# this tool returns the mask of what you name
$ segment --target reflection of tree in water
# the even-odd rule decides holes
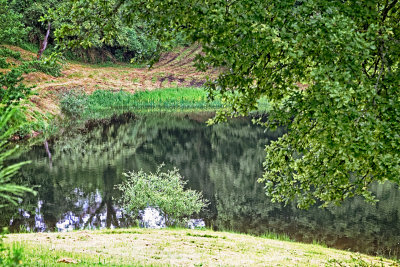
[[[105,224],[117,226],[116,212],[113,206],[113,197],[119,193],[114,190],[114,184],[120,183],[124,169],[121,163],[124,157],[129,158],[135,151],[137,145],[140,141],[140,136],[135,133],[140,126],[139,122],[133,127],[126,125],[114,125],[98,128],[86,135],[77,135],[60,139],[51,147],[53,156],[53,167],[49,169],[47,155],[41,146],[35,147],[31,150],[22,154],[18,160],[25,160],[29,159],[34,162],[23,169],[19,177],[23,181],[29,181],[29,185],[39,185],[37,199],[29,196],[24,200],[23,210],[32,215],[28,218],[22,216],[22,212],[16,212],[11,209],[5,211],[1,221],[2,225],[8,225],[12,217],[11,231],[18,231],[21,227],[35,230],[57,230],[56,224],[67,214],[73,214],[76,219],[72,224],[79,228],[89,224],[95,227],[99,226],[101,216],[106,215]],[[43,202],[40,211],[42,219],[46,224],[46,229],[36,227],[35,210],[39,198]],[[100,193],[101,202],[96,203],[96,191]],[[83,220],[86,215],[90,215],[90,220],[85,224]],[[89,206],[83,209],[85,205]]]
[[[119,227],[119,221],[117,217],[116,210],[113,204],[113,190],[115,183],[117,179],[117,174],[112,166],[107,166],[102,175],[103,179],[103,184],[101,202],[93,207],[91,212],[88,212],[90,215],[89,219],[84,223],[84,228],[96,228],[101,227],[101,217],[103,213],[103,210],[105,210],[106,220],[105,226],[109,228],[112,226]]]
[[[197,190],[202,190],[206,198],[212,201],[208,213],[203,214],[209,224],[218,229],[226,229],[257,234],[261,234],[269,230],[281,233],[288,233],[293,238],[307,242],[315,240],[321,241],[330,246],[364,252],[372,254],[399,255],[400,223],[397,219],[399,212],[400,191],[391,184],[377,185],[373,186],[377,196],[380,200],[376,206],[369,204],[358,198],[344,203],[341,207],[333,207],[326,209],[314,207],[307,211],[299,210],[293,206],[284,207],[278,203],[272,203],[265,195],[262,184],[257,184],[256,179],[262,175],[262,165],[265,155],[263,148],[270,141],[281,135],[282,131],[264,133],[264,129],[252,126],[245,120],[236,120],[229,123],[206,128],[193,122],[190,127],[181,127],[166,131],[159,131],[157,137],[138,149],[139,154],[154,154],[164,158],[169,164],[178,166],[184,176],[189,178],[188,186]]]
[[[376,206],[370,204],[358,198],[344,203],[341,207],[333,207],[326,209],[314,207],[307,211],[298,210],[293,206],[284,207],[280,204],[271,202],[265,195],[261,184],[257,183],[255,178],[262,174],[256,170],[263,159],[263,154],[254,147],[246,149],[241,153],[236,153],[236,157],[228,164],[224,164],[226,158],[217,156],[209,167],[210,177],[215,189],[217,217],[212,223],[216,228],[261,234],[267,230],[287,234],[299,241],[311,242],[315,240],[321,241],[332,247],[347,249],[373,254],[400,255],[400,223],[398,216],[400,209],[400,192],[394,184],[387,183],[383,185],[374,185],[373,189],[380,200]],[[221,148],[228,149],[239,144],[233,144],[232,138],[219,138]]]
[[[165,162],[168,168],[177,166],[184,177],[188,179],[187,187],[202,191],[205,198],[212,202],[207,211],[201,214],[208,224],[218,229],[224,229],[261,234],[269,230],[281,233],[289,233],[294,239],[306,241],[319,240],[331,246],[371,253],[378,253],[399,255],[399,243],[400,224],[398,216],[400,211],[400,191],[390,184],[374,185],[374,189],[380,201],[375,207],[358,199],[345,202],[342,207],[325,209],[312,208],[308,211],[301,211],[292,206],[284,207],[280,204],[272,203],[266,198],[262,184],[257,184],[256,179],[262,175],[262,163],[265,156],[264,147],[269,141],[279,137],[283,130],[265,133],[263,128],[249,124],[249,119],[237,119],[224,124],[205,127],[204,121],[208,115],[190,115],[186,116],[150,116],[126,123],[119,123],[97,128],[84,135],[67,136],[59,140],[51,146],[53,157],[53,168],[49,169],[47,156],[43,147],[37,147],[21,155],[18,160],[32,159],[34,163],[24,168],[22,175],[24,180],[29,179],[29,184],[40,184],[39,197],[43,202],[41,213],[49,229],[55,229],[56,225],[69,211],[79,218],[76,227],[88,226],[97,227],[104,225],[124,226],[130,223],[126,218],[120,216],[113,199],[118,199],[119,193],[113,185],[121,182],[123,171],[134,170],[155,171],[160,163]],[[28,223],[34,229],[35,218],[22,218],[14,214],[13,228],[18,229],[19,225]],[[24,209],[32,212],[37,206],[37,198],[29,197],[25,201]],[[11,213],[0,218],[2,226],[8,224]]]

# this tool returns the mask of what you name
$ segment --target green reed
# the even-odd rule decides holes
[[[208,102],[207,98],[207,94],[204,89],[192,88],[169,88],[150,91],[140,91],[134,94],[123,91],[116,92],[101,90],[96,91],[91,95],[87,96],[87,112],[91,113],[95,113],[120,110],[125,111],[139,111],[150,110],[173,111],[178,110],[197,109],[201,110],[206,109],[217,109],[222,107],[221,102],[217,101]]]

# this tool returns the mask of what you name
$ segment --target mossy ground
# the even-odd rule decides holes
[[[46,233],[12,234],[4,241],[9,245],[18,241],[24,248],[24,256],[21,262],[27,266],[50,266],[63,265],[62,261],[73,261],[79,266],[95,266],[99,265],[114,266],[398,266],[395,261],[327,248],[319,245],[283,241],[226,232],[215,232],[208,230],[169,229],[152,229],[132,228],[125,229],[86,231],[81,231],[62,233]]]

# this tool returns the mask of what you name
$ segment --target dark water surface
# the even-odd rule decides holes
[[[280,136],[283,131],[265,132],[263,128],[251,124],[249,119],[237,119],[224,124],[207,127],[204,122],[211,114],[203,114],[149,116],[127,122],[98,127],[85,134],[65,136],[49,145],[53,157],[50,163],[44,146],[37,146],[26,152],[20,154],[14,161],[32,160],[31,164],[24,167],[20,179],[32,185],[38,185],[38,197],[31,196],[25,199],[18,211],[3,211],[0,217],[0,226],[8,226],[11,231],[61,231],[69,229],[112,227],[122,227],[132,224],[123,214],[116,203],[120,193],[114,189],[114,185],[120,183],[124,177],[121,173],[132,170],[155,171],[158,165],[164,161],[167,168],[178,167],[182,175],[188,180],[187,187],[202,191],[205,198],[211,202],[207,210],[200,215],[208,227],[258,234],[270,231],[287,234],[293,239],[305,242],[319,241],[333,247],[366,253],[400,257],[400,191],[395,185],[388,183],[374,185],[372,189],[380,201],[375,205],[369,204],[358,198],[346,202],[340,207],[333,207],[325,209],[314,207],[307,211],[299,210],[293,205],[285,207],[281,204],[273,203],[265,196],[262,184],[257,183],[257,178],[262,177],[262,164],[265,154],[263,150],[266,144]]]

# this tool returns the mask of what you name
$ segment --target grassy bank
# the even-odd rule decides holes
[[[105,118],[117,114],[127,112],[164,111],[163,112],[173,111],[172,112],[192,110],[204,111],[205,110],[215,110],[223,106],[219,101],[207,102],[207,94],[205,90],[200,88],[168,88],[151,91],[140,91],[134,94],[123,91],[116,92],[103,90],[98,90],[89,95],[78,91],[71,91],[63,96],[61,103],[62,112],[75,119],[79,118],[83,120]]]
[[[219,101],[207,102],[207,94],[205,90],[198,88],[165,88],[165,89],[146,91],[140,91],[134,94],[129,93],[122,91],[117,92],[105,91],[97,91],[89,96],[89,105],[92,110],[99,109],[117,108],[150,109],[156,108],[167,109],[179,109],[196,108],[200,109],[209,108],[217,108],[221,107],[221,103]]]
[[[389,260],[337,250],[329,249],[319,245],[305,244],[224,232],[215,232],[208,230],[167,229],[151,229],[133,228],[128,229],[85,231],[62,233],[47,233],[17,234],[9,235],[5,242],[7,246],[22,247],[23,251],[21,261],[25,266],[50,266],[63,265],[67,261],[76,262],[80,266],[93,266],[98,265],[117,266],[265,266],[399,266],[394,262]]]

